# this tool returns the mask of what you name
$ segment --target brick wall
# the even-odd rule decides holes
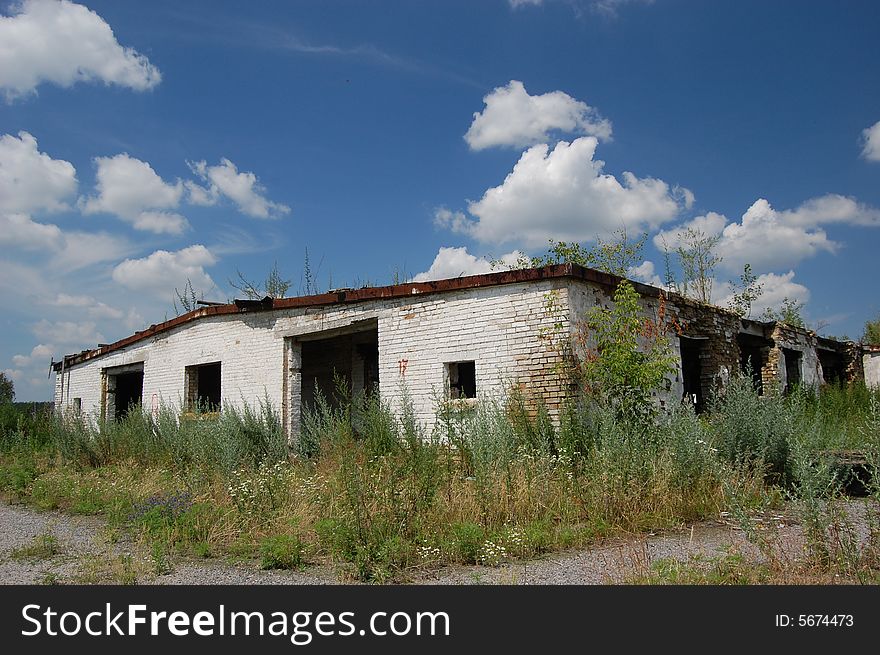
[[[446,396],[445,363],[460,361],[475,361],[478,396],[503,395],[511,385],[519,385],[530,397],[543,398],[555,415],[564,392],[554,373],[558,356],[544,335],[554,322],[546,311],[547,293],[554,294],[564,314],[567,310],[566,279],[551,280],[478,288],[421,296],[316,307],[207,317],[77,365],[56,376],[56,407],[72,406],[74,398],[82,398],[82,411],[94,417],[102,415],[102,370],[138,362],[144,362],[143,405],[150,410],[166,404],[179,408],[185,399],[185,367],[220,360],[223,404],[238,406],[268,398],[293,434],[298,426],[302,382],[301,337],[324,331],[353,329],[363,322],[378,330],[380,393],[385,400],[398,408],[405,384],[417,417],[428,428],[432,424],[437,400]],[[350,356],[356,382],[361,382],[363,370],[360,357]]]

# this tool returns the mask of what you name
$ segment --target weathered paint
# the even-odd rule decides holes
[[[475,361],[477,397],[504,397],[513,388],[520,390],[533,407],[541,401],[555,420],[570,389],[564,370],[564,355],[591,307],[610,306],[617,277],[569,265],[375,289],[345,290],[317,296],[206,307],[155,326],[110,345],[68,357],[56,365],[56,408],[80,407],[94,418],[107,415],[107,369],[143,363],[143,404],[155,412],[163,405],[179,409],[184,406],[186,367],[221,361],[222,405],[256,404],[266,398],[279,411],[291,441],[298,436],[303,400],[303,342],[352,334],[355,341],[368,332],[378,345],[379,390],[383,400],[398,409],[405,394],[411,401],[416,418],[429,429],[434,423],[438,402],[447,397],[449,362]],[[813,386],[823,381],[815,334],[775,323],[743,322],[732,313],[636,283],[644,317],[656,319],[663,301],[668,319],[678,328],[668,333],[671,350],[679,364],[657,395],[660,403],[680,402],[683,390],[679,335],[700,340],[701,389],[705,398],[740,368],[738,333],[748,330],[762,334],[773,347],[761,372],[767,385],[785,387],[784,348],[800,353],[800,381]],[[363,362],[351,347],[339,362],[351,368],[354,389],[363,387]],[[880,359],[876,353],[863,361],[866,374],[875,385],[880,381]]]

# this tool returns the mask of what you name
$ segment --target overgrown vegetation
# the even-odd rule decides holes
[[[787,567],[770,533],[755,521],[756,514],[790,500],[803,526],[811,565],[849,580],[872,581],[880,567],[880,480],[872,476],[861,511],[869,534],[863,540],[839,498],[846,482],[831,452],[857,451],[872,472],[880,462],[880,392],[857,385],[757,394],[749,375],[733,378],[711,400],[708,414],[700,416],[686,403],[663,408],[654,397],[674,367],[667,336],[677,327],[666,315],[662,296],[652,319],[645,320],[641,297],[625,278],[617,285],[610,307],[596,307],[574,327],[574,343],[560,343],[573,387],[569,401],[555,412],[521,390],[464,404],[439,398],[434,426],[421,425],[404,388],[400,405],[392,408],[376,394],[354,394],[340,383],[333,398],[319,397],[303,417],[302,433],[292,453],[287,447],[278,413],[266,398],[255,407],[226,405],[220,413],[183,413],[166,406],[151,414],[134,407],[120,421],[103,421],[73,412],[58,415],[0,404],[0,494],[12,501],[76,513],[105,515],[112,530],[132,532],[150,553],[144,564],[125,555],[109,562],[115,581],[132,584],[144,571],[157,576],[170,572],[176,556],[258,558],[263,568],[298,569],[323,560],[338,563],[357,579],[380,582],[405,578],[411,570],[453,563],[494,565],[619,534],[670,528],[705,517],[732,516],[764,557],[770,575]],[[621,275],[638,259],[642,241],[632,244],[625,236],[589,249],[556,243],[544,263],[575,261]],[[765,573],[745,575],[737,554],[691,565],[658,564],[643,581],[675,582],[762,581]],[[712,258],[695,263],[698,277],[710,271]],[[744,272],[744,291],[755,282]]]
[[[874,319],[866,321],[862,337],[862,341],[867,344],[880,345],[880,316]]]
[[[766,321],[777,321],[795,327],[804,328],[806,327],[803,315],[804,303],[796,300],[785,297],[782,301],[781,305],[778,309],[770,308],[765,309],[761,316],[761,320]]]
[[[268,404],[182,421],[166,407],[155,417],[135,410],[119,423],[92,423],[74,415],[29,417],[5,426],[0,455],[0,492],[10,500],[71,512],[104,514],[114,529],[130,531],[144,543],[150,561],[140,569],[152,574],[168,573],[176,557],[255,557],[266,568],[298,568],[327,560],[339,563],[356,578],[379,582],[401,578],[414,568],[454,563],[496,564],[561,548],[585,544],[609,535],[667,528],[727,511],[741,517],[746,526],[751,512],[788,496],[800,510],[818,561],[856,575],[871,570],[866,549],[844,539],[846,524],[833,504],[839,487],[832,467],[817,465],[817,452],[857,448],[878,462],[880,450],[880,401],[876,393],[858,386],[759,398],[746,379],[732,381],[704,419],[685,404],[654,415],[650,430],[586,393],[565,408],[556,427],[546,409],[515,393],[505,400],[486,398],[473,406],[444,403],[436,427],[429,432],[416,421],[408,402],[392,411],[375,396],[319,401],[306,418],[298,452],[288,456],[275,411]],[[119,562],[117,579],[137,577],[133,563]],[[880,536],[875,522],[872,543]]]

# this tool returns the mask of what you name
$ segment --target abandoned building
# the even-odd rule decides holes
[[[590,307],[609,304],[620,278],[572,264],[565,264],[394,286],[336,290],[318,295],[282,299],[238,300],[230,304],[209,304],[110,344],[64,357],[53,365],[55,373],[55,406],[106,419],[118,418],[136,403],[155,413],[163,403],[187,412],[196,406],[208,411],[267,399],[279,410],[290,442],[298,437],[303,408],[313,404],[318,393],[332,398],[335,377],[340,375],[353,391],[378,392],[393,408],[407,392],[419,421],[431,425],[440,399],[502,396],[514,386],[522,390],[527,399],[543,401],[555,418],[570,388],[558,365],[563,356],[555,337],[571,334]],[[871,385],[880,384],[880,348],[836,341],[779,323],[745,320],[726,310],[705,305],[635,282],[646,316],[656,316],[663,296],[665,309],[680,327],[668,335],[679,365],[660,394],[663,403],[689,398],[702,410],[713,388],[737,371],[750,370],[759,391],[864,379]]]

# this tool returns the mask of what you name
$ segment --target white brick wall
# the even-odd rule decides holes
[[[880,387],[880,353],[865,353],[863,357],[864,372],[866,384],[870,387]]]
[[[435,398],[445,393],[444,364],[451,361],[475,360],[478,395],[503,394],[510,384],[519,384],[526,393],[558,400],[558,383],[553,382],[554,351],[542,334],[555,320],[546,313],[546,294],[553,289],[565,289],[565,279],[486,287],[412,297],[319,307],[206,317],[71,368],[56,377],[56,407],[72,406],[74,398],[81,398],[83,411],[97,418],[102,406],[102,369],[144,361],[143,404],[149,409],[162,403],[179,406],[184,396],[185,367],[220,360],[223,405],[253,404],[267,396],[277,410],[283,409],[287,426],[295,426],[299,404],[299,349],[295,337],[343,327],[369,319],[378,320],[380,394],[395,407],[400,403],[402,384],[406,384],[418,419],[428,427],[433,423]],[[559,291],[558,304],[567,313],[568,295]]]

